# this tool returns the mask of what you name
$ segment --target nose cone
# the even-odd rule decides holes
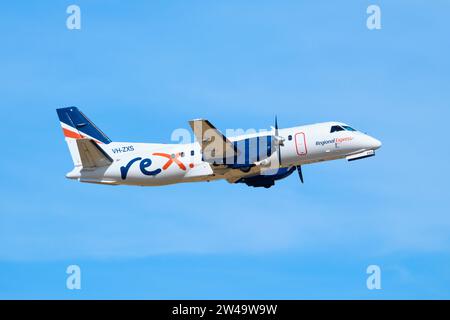
[[[382,145],[381,141],[379,141],[379,140],[372,137],[369,137],[369,149],[375,150],[381,147]]]

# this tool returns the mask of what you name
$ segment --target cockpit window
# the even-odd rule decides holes
[[[348,131],[358,131],[353,128],[349,126],[343,126],[344,129]]]
[[[334,125],[336,126],[332,126],[330,132],[331,133],[339,131],[344,131],[345,129],[338,125]]]

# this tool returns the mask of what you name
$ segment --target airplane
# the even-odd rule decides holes
[[[334,121],[286,128],[278,128],[277,116],[271,130],[230,137],[226,137],[207,120],[197,119],[188,121],[196,139],[193,143],[179,144],[116,142],[111,140],[75,106],[56,109],[74,165],[73,170],[66,174],[67,178],[89,183],[116,185],[158,186],[186,182],[214,181],[224,179],[231,183],[242,183],[248,186],[269,188],[275,185],[275,181],[283,179],[297,171],[300,181],[304,183],[302,165],[338,159],[345,159],[352,161],[374,156],[375,150],[381,147],[380,141],[343,123]]]

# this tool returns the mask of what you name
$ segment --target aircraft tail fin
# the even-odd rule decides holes
[[[75,166],[84,166],[84,163],[92,164],[92,162],[87,161],[85,156],[83,164],[83,157],[81,154],[80,146],[85,146],[84,143],[78,144],[78,139],[91,140],[92,143],[104,144],[108,144],[112,141],[91,121],[76,107],[69,107],[67,108],[61,108],[57,109],[57,112],[64,135]],[[100,151],[104,152],[100,147]]]

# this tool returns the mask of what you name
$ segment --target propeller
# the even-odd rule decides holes
[[[283,138],[279,136],[279,134],[277,116],[275,116],[274,136],[277,141],[278,147],[278,155],[279,165],[281,168],[281,146],[283,146],[284,145]],[[304,183],[304,180],[301,165],[297,165],[299,166],[296,166],[299,176],[301,183]]]
[[[301,181],[301,183],[304,183],[303,175],[302,172],[301,165],[299,165],[296,167],[299,175],[299,177]]]
[[[278,127],[277,116],[275,116],[275,125],[274,129],[275,129],[274,135],[278,145],[278,156],[279,166],[281,166],[281,146],[283,146],[284,145],[283,140],[283,138],[278,135]]]

